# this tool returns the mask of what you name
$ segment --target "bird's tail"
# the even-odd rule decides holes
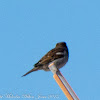
[[[40,69],[37,67],[35,67],[32,69],[22,76],[22,77],[25,76],[30,73],[34,71],[36,71]]]

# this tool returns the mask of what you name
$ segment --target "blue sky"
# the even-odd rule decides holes
[[[98,0],[61,0],[21,0],[0,0],[0,64],[1,68],[0,73],[0,100],[7,100],[9,95],[12,96],[16,96],[12,100],[51,100],[67,100],[65,96],[53,78],[53,74],[50,72],[39,71],[32,73],[25,77],[20,77],[24,74],[31,69],[32,69],[34,64],[45,54],[51,49],[54,48],[57,42],[65,41],[67,43],[69,50],[69,60],[67,64],[60,70],[71,86],[80,99],[81,100],[100,100],[100,1]],[[29,95],[32,98],[28,98]],[[43,99],[44,95],[46,98]]]

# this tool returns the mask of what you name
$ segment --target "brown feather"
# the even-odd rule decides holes
[[[34,71],[40,70],[39,69],[39,67],[35,67],[32,69],[22,76],[22,77],[25,76],[30,73]]]
[[[64,48],[55,48],[50,51],[44,56],[39,60],[40,61],[36,63],[35,66],[40,66],[41,64],[45,65],[43,64],[49,64],[47,63],[51,62],[56,59],[63,57],[65,55],[56,55],[57,52],[62,52],[66,49]]]

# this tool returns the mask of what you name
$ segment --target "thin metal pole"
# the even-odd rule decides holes
[[[71,87],[68,83],[67,81],[61,73],[56,67],[54,64],[55,63],[52,63],[48,66],[49,68],[52,72],[54,75],[53,76],[55,80],[62,90],[68,99],[69,100],[79,100],[79,99]]]

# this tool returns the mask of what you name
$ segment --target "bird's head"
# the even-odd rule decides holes
[[[67,47],[65,42],[60,42],[56,44],[56,47]]]

